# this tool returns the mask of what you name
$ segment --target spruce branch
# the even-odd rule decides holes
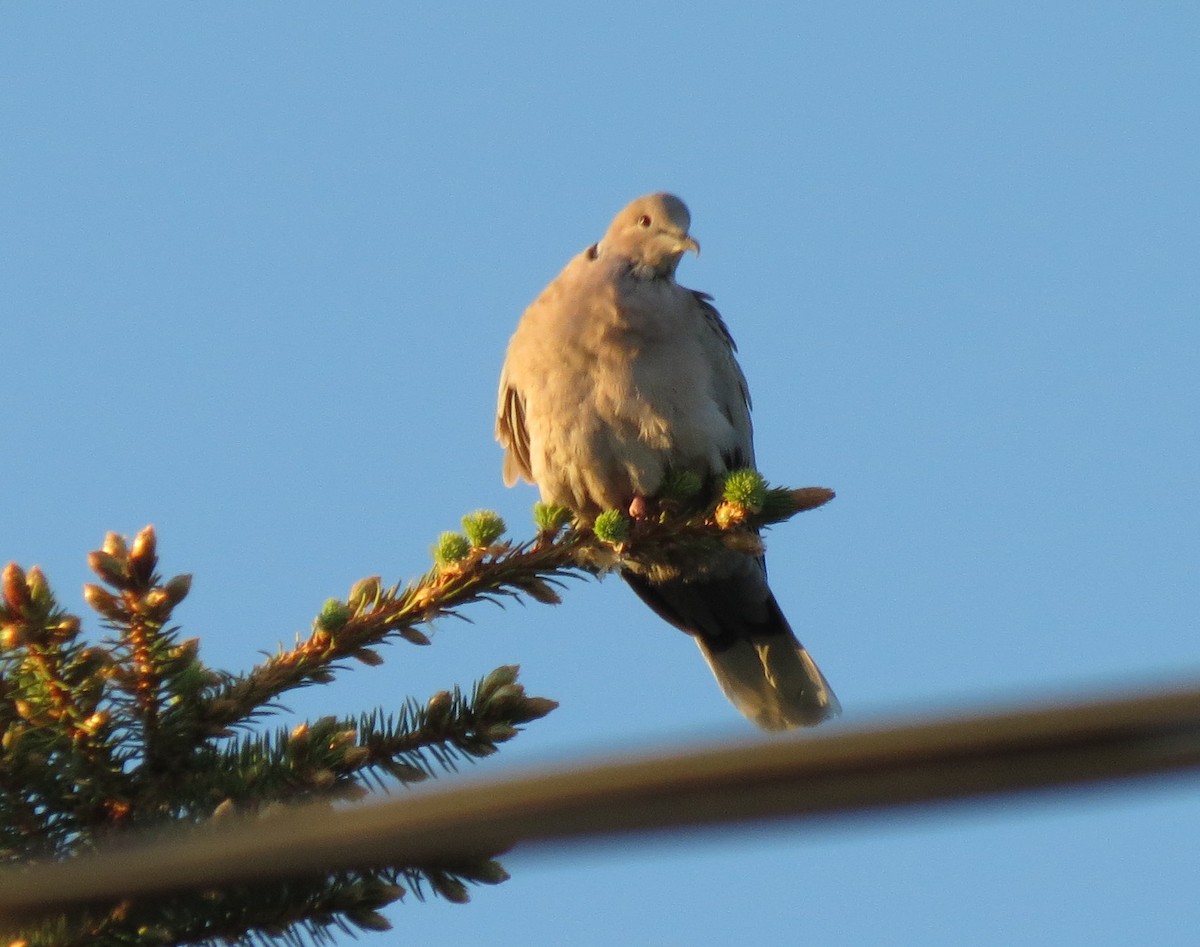
[[[230,818],[268,818],[282,806],[305,801],[331,804],[363,797],[372,785],[414,782],[455,766],[458,760],[484,757],[557,705],[551,700],[527,695],[513,665],[500,668],[480,680],[466,697],[457,685],[421,703],[411,700],[394,713],[378,709],[354,718],[327,718],[273,734],[252,732],[255,719],[276,709],[266,700],[247,705],[219,731],[207,724],[241,678],[203,665],[197,639],[181,639],[172,614],[190,589],[190,576],[160,577],[154,528],[147,527],[130,542],[111,532],[87,560],[100,581],[85,587],[84,599],[102,618],[109,635],[99,646],[84,642],[81,619],[62,610],[40,569],[10,564],[0,574],[0,858],[15,864],[73,857],[132,827],[161,831],[183,825],[197,831]],[[409,890],[465,901],[469,884],[495,884],[508,877],[489,851],[472,857],[329,874],[229,891],[191,893],[162,900],[101,905],[24,928],[13,936],[29,945],[329,942],[330,931],[383,930],[388,923],[377,911]],[[323,608],[310,639],[291,656],[308,674],[303,683],[332,679],[343,655],[377,665],[378,655],[364,645],[380,637],[339,635],[352,610],[336,601]],[[495,538],[504,527],[495,516],[473,515],[469,527],[474,538]],[[355,609],[362,610],[382,595],[378,580],[365,580],[351,590]],[[270,661],[244,677],[267,680],[276,669]],[[415,628],[406,628],[409,640],[426,640]]]
[[[607,511],[592,524],[581,521],[567,527],[567,511],[537,503],[534,514],[538,535],[524,543],[502,540],[504,522],[491,511],[477,511],[464,518],[464,531],[443,533],[433,548],[434,568],[412,583],[385,587],[378,575],[357,582],[344,601],[329,600],[314,621],[311,635],[292,649],[275,654],[247,674],[226,680],[204,701],[196,723],[209,735],[220,735],[249,722],[255,714],[293,688],[327,682],[340,662],[350,658],[372,665],[380,660],[376,647],[397,636],[420,646],[430,641],[418,627],[448,616],[458,616],[460,608],[477,602],[526,597],[545,604],[557,604],[562,581],[621,567],[663,578],[688,569],[701,570],[715,548],[727,547],[753,553],[761,551],[760,530],[827,503],[835,494],[826,488],[770,488],[756,471],[736,471],[727,476],[721,496],[697,508],[695,477],[683,474],[668,480],[671,489],[651,504],[644,515],[631,520],[619,511]]]
[[[685,473],[670,477],[661,495],[625,511],[607,511],[590,523],[540,503],[534,509],[535,537],[519,542],[506,539],[503,520],[481,509],[463,517],[462,531],[443,534],[433,549],[433,568],[410,583],[386,586],[378,575],[359,580],[343,600],[331,599],[319,610],[308,637],[240,675],[209,668],[201,659],[198,639],[182,639],[173,612],[191,590],[189,574],[164,579],[158,570],[157,535],[148,526],[130,541],[112,532],[87,560],[100,581],[84,587],[85,602],[100,615],[110,635],[98,646],[83,639],[80,619],[60,607],[41,569],[8,565],[0,576],[0,859],[12,863],[71,858],[130,828],[161,830],[184,825],[197,832],[226,819],[268,819],[281,807],[307,801],[331,805],[360,798],[373,787],[410,784],[494,753],[526,724],[551,712],[556,702],[526,694],[513,665],[495,669],[467,692],[455,686],[422,701],[260,733],[255,724],[291,689],[332,681],[351,658],[370,667],[381,663],[380,646],[398,638],[419,646],[431,643],[420,627],[477,603],[527,599],[555,605],[567,580],[624,568],[660,578],[703,569],[715,550],[761,551],[760,529],[826,503],[834,494],[822,488],[772,489],[754,471],[740,471],[707,496],[699,479]],[[508,877],[492,853],[323,875],[224,891],[191,892],[164,899],[99,905],[21,929],[26,944],[325,943],[337,931],[384,929],[388,922],[377,911],[409,890],[464,902],[471,884],[496,884]]]

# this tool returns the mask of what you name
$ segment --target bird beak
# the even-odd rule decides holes
[[[700,255],[700,244],[693,237],[685,234],[681,240],[679,246],[679,252],[682,253],[691,250],[698,256]]]

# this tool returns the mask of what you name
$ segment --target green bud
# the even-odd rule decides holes
[[[547,533],[556,533],[569,522],[571,515],[570,511],[565,507],[546,504],[539,501],[533,506],[533,512],[535,524],[540,532]]]
[[[496,542],[506,532],[506,525],[501,517],[493,511],[480,509],[463,517],[462,522],[463,528],[472,547],[477,548],[486,548]]]
[[[602,541],[614,545],[620,544],[628,538],[630,530],[630,519],[619,510],[607,510],[598,516],[593,525],[594,534]]]
[[[767,487],[765,479],[756,470],[746,468],[729,473],[725,480],[723,495],[726,501],[746,508],[751,512],[760,512],[767,495]]]
[[[329,632],[335,632],[343,628],[351,616],[351,612],[345,604],[335,598],[331,598],[326,601],[315,622],[317,629]]]
[[[662,499],[683,502],[694,498],[701,490],[703,482],[700,476],[689,470],[669,471],[658,494]]]
[[[471,544],[467,537],[459,533],[449,531],[441,533],[437,542],[432,549],[432,554],[435,561],[439,566],[447,566],[463,560],[469,553],[471,549]]]

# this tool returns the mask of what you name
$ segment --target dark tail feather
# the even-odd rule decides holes
[[[818,724],[840,712],[840,703],[814,661],[796,638],[770,590],[761,563],[750,557],[738,555],[727,574],[690,581],[676,580],[654,584],[637,574],[623,573],[623,578],[646,604],[669,623],[694,637],[725,695],[742,714],[765,730],[782,730]]]

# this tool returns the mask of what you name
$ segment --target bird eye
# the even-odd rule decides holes
[[[645,228],[650,228],[652,221],[650,215],[643,215],[639,217],[637,222],[640,227]]]

